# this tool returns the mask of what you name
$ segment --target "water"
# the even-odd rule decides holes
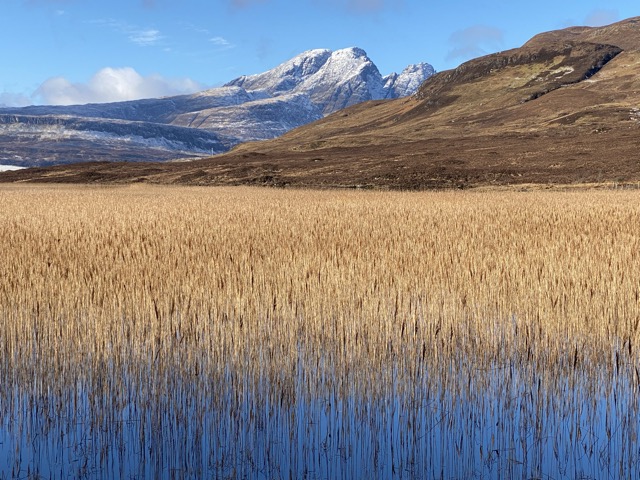
[[[640,474],[638,387],[632,375],[595,369],[551,372],[535,365],[511,364],[478,371],[468,362],[450,365],[446,371],[423,370],[411,385],[395,382],[403,373],[392,370],[363,382],[352,379],[329,379],[311,388],[308,378],[316,372],[301,363],[294,375],[283,375],[277,382],[229,371],[213,377],[174,375],[149,368],[143,376],[114,370],[99,378],[79,375],[75,382],[48,388],[35,379],[33,385],[3,385],[0,389],[0,478],[308,478],[395,478],[498,479],[502,478],[569,479],[638,478]]]

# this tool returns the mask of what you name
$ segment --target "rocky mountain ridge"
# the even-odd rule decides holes
[[[424,63],[409,66],[399,74],[394,73],[383,77],[376,66],[368,57],[364,50],[354,47],[333,52],[329,50],[311,50],[296,57],[265,73],[237,78],[225,85],[240,87],[252,92],[265,92],[271,96],[302,93],[308,96],[313,104],[317,105],[325,115],[364,101],[407,96],[415,92],[426,79],[435,73],[433,67]]]
[[[178,157],[201,156],[221,153],[242,142],[275,138],[294,128],[320,119],[338,109],[372,99],[396,98],[414,93],[422,82],[435,72],[429,64],[411,65],[400,74],[390,74],[384,78],[362,48],[348,48],[341,50],[312,50],[301,54],[267,72],[235,79],[224,86],[189,95],[113,103],[64,106],[39,106],[0,109],[0,164],[25,166],[41,166],[91,160],[115,161],[168,160]]]

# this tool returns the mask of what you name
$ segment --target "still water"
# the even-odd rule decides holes
[[[309,378],[317,373],[301,364],[294,375],[285,375],[278,382],[255,379],[229,370],[215,379],[161,374],[149,366],[145,374],[128,377],[127,371],[108,368],[99,377],[85,376],[57,388],[34,381],[32,385],[4,383],[0,390],[0,478],[294,478],[321,479],[346,478],[541,479],[638,478],[640,474],[638,383],[630,373],[577,369],[560,374],[527,364],[497,365],[492,369],[477,370],[470,364],[451,364],[446,373],[424,370],[411,386],[393,384],[394,374],[368,379],[374,386],[386,381],[384,388],[370,388],[346,378],[309,387]]]

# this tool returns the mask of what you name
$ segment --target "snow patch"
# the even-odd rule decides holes
[[[14,171],[20,170],[25,168],[27,167],[22,167],[10,165],[0,165],[0,172],[13,171]]]

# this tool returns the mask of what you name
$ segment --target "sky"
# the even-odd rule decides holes
[[[411,63],[428,62],[438,71],[450,69],[471,58],[520,46],[537,33],[577,25],[600,26],[640,14],[635,0],[538,0],[534,2],[514,0],[451,0],[445,1],[413,0],[0,0],[0,28],[3,38],[0,48],[0,106],[21,106],[36,104],[77,104],[126,100],[190,93],[222,85],[239,76],[263,72],[307,50],[319,48],[338,49],[356,46],[364,49],[383,75],[400,71]]]

